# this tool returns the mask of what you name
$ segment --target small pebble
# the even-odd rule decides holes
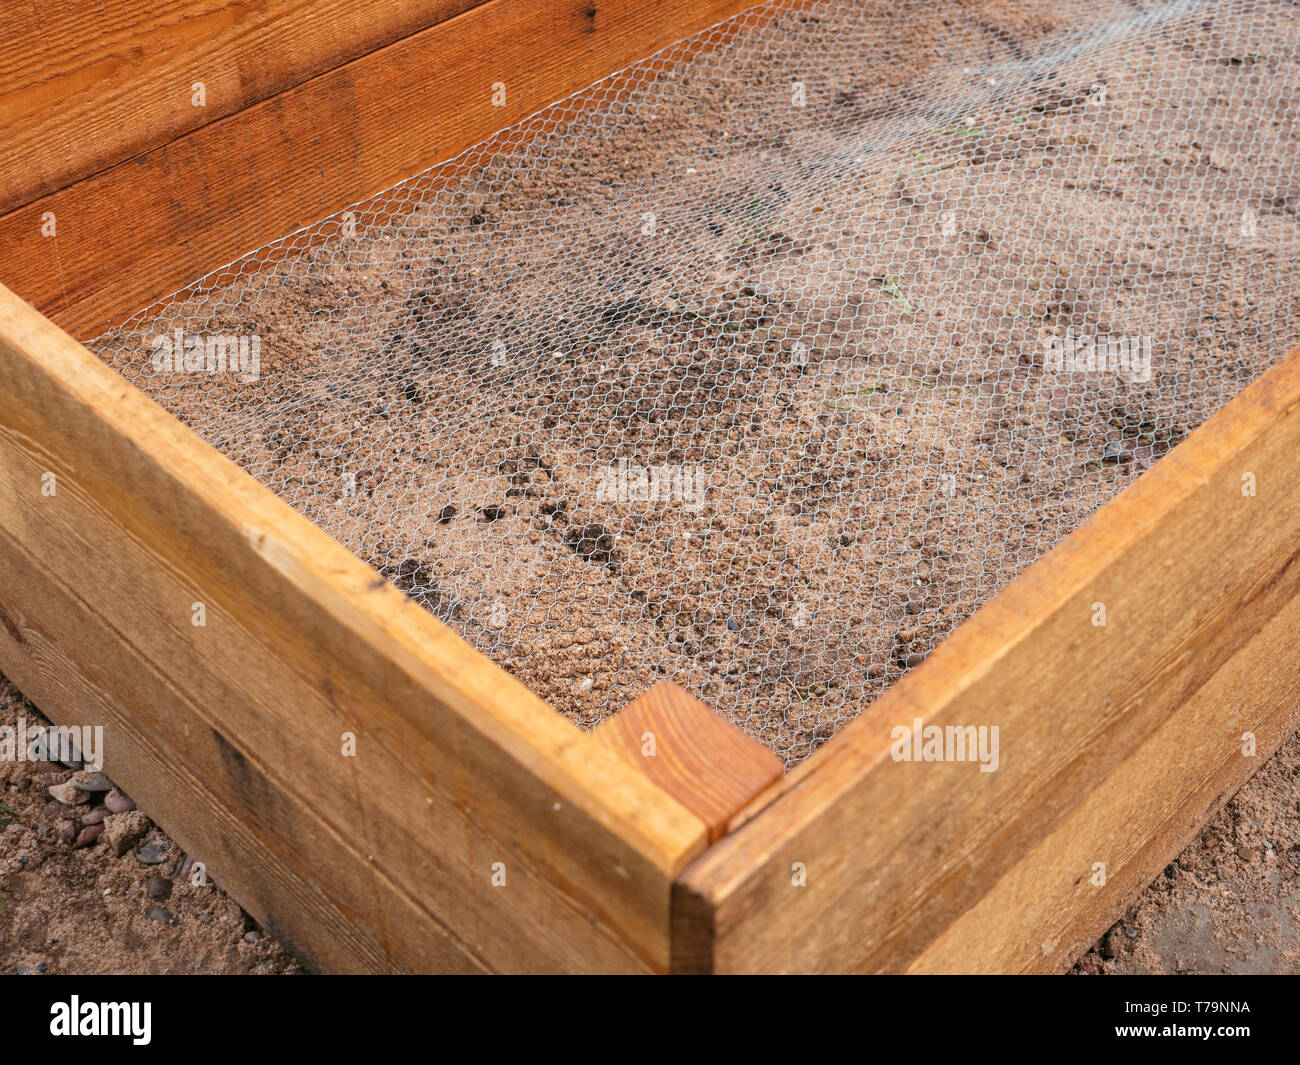
[[[76,807],[63,804],[52,800],[46,807],[46,817],[50,820],[79,820],[84,811]]]
[[[161,864],[166,858],[165,851],[155,843],[144,843],[133,852],[137,860],[146,865],[154,865]]]
[[[104,800],[105,807],[112,813],[123,813],[132,811],[136,809],[136,804],[130,798],[115,790],[109,793]]]
[[[148,915],[150,919],[162,922],[168,922],[172,920],[172,914],[167,910],[161,907],[156,906],[151,908]]]
[[[90,793],[70,782],[51,786],[48,790],[50,795],[59,802],[69,805],[76,805],[84,803],[88,800]]]
[[[74,843],[74,848],[80,848],[92,845],[97,841],[104,830],[103,824],[96,824],[88,825],[82,828]]]
[[[728,617],[726,623],[727,629],[733,632],[738,632],[740,629],[740,625],[734,617]]]
[[[158,901],[164,901],[170,897],[173,887],[172,882],[163,876],[153,874],[146,879],[145,893],[149,898]]]
[[[82,816],[81,821],[84,825],[95,825],[101,823],[108,815],[108,811],[103,807],[97,807]]]
[[[114,784],[104,773],[97,771],[84,770],[73,774],[69,782],[82,790],[93,793],[110,792],[114,790]]]

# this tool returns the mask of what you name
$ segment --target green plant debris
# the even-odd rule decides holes
[[[953,117],[951,126],[940,130],[940,134],[967,137],[973,136],[978,137],[985,137],[985,133],[981,128],[961,123],[971,108],[967,106],[960,109]]]
[[[800,687],[788,678],[783,678],[797,699],[802,703],[807,703],[810,698],[816,697],[818,685],[811,685]]]
[[[884,276],[875,278],[880,284],[881,291],[890,298],[891,302],[900,309],[901,314],[913,314],[915,309],[912,303],[904,294],[898,283],[889,275]]]
[[[863,396],[888,392],[888,386],[883,383],[856,389],[844,390],[838,394],[839,399],[822,399],[822,405],[836,410],[851,411],[855,409],[851,402],[840,402],[848,397]]]

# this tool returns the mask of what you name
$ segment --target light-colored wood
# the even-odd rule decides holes
[[[0,256],[4,283],[70,332],[87,339],[209,271],[444,160],[580,88],[752,5],[750,0],[538,0],[492,0],[457,16],[0,216]],[[492,106],[493,84],[506,84],[506,106]],[[55,218],[56,236],[41,235],[47,215]]]
[[[0,290],[0,552],[6,564],[0,583],[0,663],[55,721],[108,725],[106,769],[236,897],[314,964],[326,969],[661,970],[667,967],[670,887],[673,876],[707,844],[704,822],[560,716],[4,288]],[[205,604],[204,625],[195,626],[194,603]]]
[[[952,971],[1001,973],[1027,969],[1064,970],[1088,949],[1244,782],[1254,767],[1262,766],[1298,726],[1295,673],[1271,665],[1292,660],[1300,633],[1300,599],[1298,595],[1146,742],[1109,775],[1016,866],[909,966],[908,972]],[[1107,890],[1097,890],[1090,879],[1093,861],[1107,862]],[[1257,740],[1253,755],[1242,754],[1244,733]],[[1133,826],[1147,826],[1151,841],[1133,833]]]
[[[264,0],[151,0],[147,3],[122,3],[109,0],[12,0],[0,22],[0,212],[5,212],[158,146],[352,60],[457,15],[485,0]],[[202,83],[201,107],[195,103],[195,83]]]
[[[693,864],[678,881],[674,906],[674,967],[686,971],[817,970],[1057,970],[1119,915],[1136,890],[1176,852],[1202,818],[1233,792],[1297,724],[1300,655],[1300,357],[1295,354],[1264,376],[966,624],[927,660],[782,784],[779,796]],[[920,718],[928,725],[998,725],[1001,768],[985,774],[971,763],[894,761],[894,730]],[[1255,732],[1258,756],[1242,756],[1243,732]],[[1106,605],[1105,627],[1093,625],[1098,603]]]
[[[466,973],[491,971],[474,949],[402,893],[317,818],[308,802],[278,797],[260,768],[248,762],[220,724],[210,726],[185,691],[185,676],[169,679],[132,647],[112,623],[87,608],[73,589],[57,581],[6,532],[0,529],[0,662],[6,675],[43,711],[60,723],[103,725],[111,770],[184,849],[202,861],[215,882],[233,892],[252,915],[309,966],[332,972],[428,971]],[[226,768],[227,759],[240,766],[235,774]],[[307,840],[298,855],[297,839]]]
[[[711,843],[724,835],[728,820],[741,808],[783,776],[783,764],[769,748],[738,730],[728,721],[672,682],[662,681],[601,724],[594,733],[601,742],[705,822]]]

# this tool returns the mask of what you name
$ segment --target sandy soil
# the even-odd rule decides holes
[[[301,971],[297,963],[253,922],[209,877],[200,886],[188,857],[119,791],[96,792],[79,804],[61,804],[48,790],[79,778],[72,767],[50,762],[0,761],[0,974],[277,974]],[[49,723],[0,675],[0,726],[16,727],[21,717],[29,729]]]

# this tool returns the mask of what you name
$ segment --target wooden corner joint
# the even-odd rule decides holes
[[[706,823],[710,845],[723,836],[731,817],[783,777],[784,765],[774,753],[675,684],[663,680],[594,730],[595,737]]]

